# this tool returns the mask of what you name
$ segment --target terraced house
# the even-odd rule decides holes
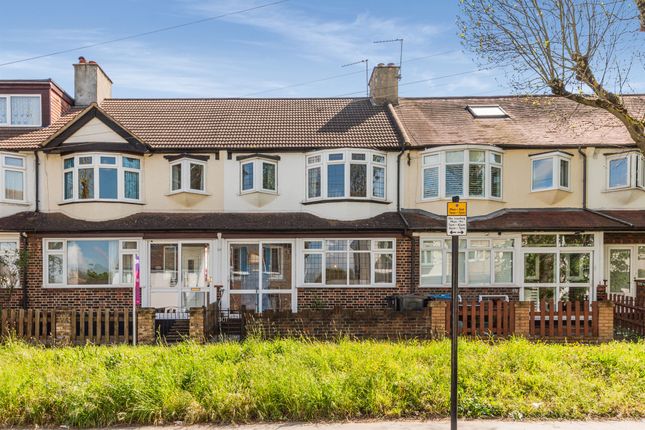
[[[219,300],[223,309],[285,310],[389,307],[393,295],[427,296],[448,292],[451,254],[445,233],[445,205],[456,194],[469,203],[469,234],[461,240],[459,281],[463,297],[538,301],[543,298],[596,300],[596,286],[607,282],[609,291],[635,296],[639,279],[645,279],[645,162],[626,132],[609,114],[550,97],[398,98],[398,67],[379,64],[371,74],[371,98],[263,99],[112,99],[112,82],[98,64],[81,59],[75,66],[74,98],[51,81],[0,81],[1,251],[27,250],[27,270],[16,291],[0,291],[4,305],[43,308],[140,305],[178,316],[188,309]],[[645,110],[644,96],[625,97],[638,109]]]

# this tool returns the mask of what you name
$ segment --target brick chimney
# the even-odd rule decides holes
[[[373,70],[369,81],[370,97],[374,104],[380,105],[389,103],[393,105],[398,105],[398,93],[399,67],[392,63],[387,64],[379,63]]]
[[[80,106],[86,106],[92,103],[100,103],[106,98],[111,98],[112,92],[112,81],[97,63],[93,61],[86,61],[84,57],[79,57],[78,63],[73,65],[75,74],[74,81],[74,91],[75,105]]]

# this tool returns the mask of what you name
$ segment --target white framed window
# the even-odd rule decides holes
[[[22,156],[11,154],[0,154],[2,172],[0,180],[2,185],[2,198],[4,201],[17,202],[26,202],[26,158]]]
[[[126,201],[137,202],[141,200],[141,159],[130,155],[91,153],[68,157],[63,159],[63,201]]]
[[[170,185],[171,193],[183,192],[198,193],[206,193],[206,163],[202,161],[188,158],[184,158],[170,163],[170,171],[171,183]]]
[[[308,239],[303,241],[303,285],[310,286],[350,287],[363,286],[393,286],[395,282],[395,240],[391,239]]]
[[[386,155],[380,152],[364,150],[331,150],[308,154],[306,158],[306,182],[307,186],[306,201],[341,199],[385,200],[387,187],[386,176]]]
[[[240,160],[240,191],[242,194],[254,192],[277,193],[278,187],[277,181],[278,169],[278,162],[270,159],[259,158],[251,158]]]
[[[20,258],[19,244],[19,240],[11,240],[0,238],[0,289],[15,288],[20,288],[20,271],[18,262]]]
[[[135,273],[135,260],[139,250],[139,240],[133,239],[78,238],[80,239],[43,239],[43,268],[44,285],[51,287],[101,287],[130,286],[134,283]]]
[[[538,308],[541,301],[554,302],[567,301],[591,300],[592,274],[593,264],[594,234],[557,234],[524,234],[521,239],[523,272],[523,287],[522,292],[523,300],[533,301]]]
[[[475,118],[508,118],[508,114],[498,105],[467,105],[467,109],[471,114]]]
[[[18,94],[12,95],[0,95],[0,126],[21,127],[39,127],[42,125],[41,102],[41,95]]]
[[[500,237],[478,237],[459,239],[459,284],[471,286],[490,285],[513,285],[515,280],[514,271],[514,258],[516,238],[502,236]],[[420,283],[421,287],[445,286],[451,284],[451,265],[452,257],[451,240],[443,237],[420,238]]]
[[[608,191],[620,190],[630,188],[636,188],[645,189],[645,159],[639,152],[629,152],[620,154],[613,154],[607,157],[607,179],[606,186]]]
[[[559,189],[570,191],[570,175],[571,155],[559,151],[554,153],[550,153],[531,156],[531,192]]]
[[[456,195],[467,198],[502,199],[502,151],[494,151],[487,148],[472,147],[474,148],[456,150],[444,149],[435,150],[421,154],[421,181],[422,187],[421,200],[431,200],[441,198],[450,198]]]

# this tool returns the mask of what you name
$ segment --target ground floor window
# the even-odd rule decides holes
[[[349,286],[391,285],[395,282],[394,268],[395,264],[395,241],[387,239],[318,239],[304,241],[303,258],[304,276],[302,282],[306,285]]]
[[[134,281],[135,256],[138,252],[138,242],[134,240],[104,239],[53,239],[44,241],[44,276],[45,284],[51,286],[105,286],[132,285]]]
[[[0,289],[5,288],[15,288],[20,286],[20,279],[19,260],[20,258],[18,240],[0,240]]]
[[[633,284],[633,280],[641,280],[645,279],[645,244],[640,244],[636,245],[612,245],[607,247],[605,254],[606,262],[606,274],[610,293],[619,294],[625,294],[629,295],[634,293]]]

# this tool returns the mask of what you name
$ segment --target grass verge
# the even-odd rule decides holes
[[[0,425],[65,425],[83,427],[122,424],[158,424],[179,421],[186,423],[210,422],[295,421],[447,416],[449,408],[449,342],[357,342],[342,340],[336,343],[309,342],[305,340],[251,341],[203,346],[189,343],[171,347],[87,347],[44,349],[13,342],[0,345]],[[595,346],[577,345],[548,345],[516,339],[492,344],[478,341],[460,341],[460,415],[466,417],[553,418],[645,417],[645,343],[613,343]]]

